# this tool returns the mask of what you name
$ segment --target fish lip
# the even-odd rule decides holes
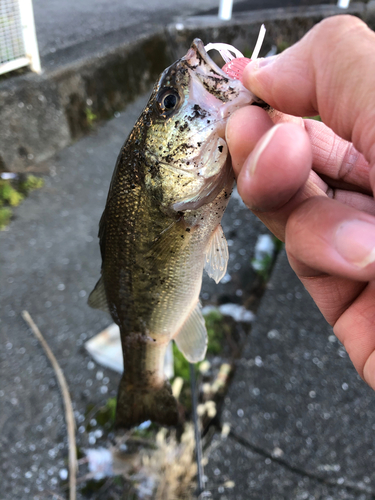
[[[202,61],[207,65],[216,73],[227,80],[232,80],[210,57],[205,49],[205,46],[202,40],[196,37],[191,44],[191,49],[194,50],[195,54],[199,56]]]

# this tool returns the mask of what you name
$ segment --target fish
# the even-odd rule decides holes
[[[116,416],[116,427],[130,428],[148,419],[166,426],[178,425],[178,404],[162,371],[167,344],[173,339],[187,360],[193,364],[204,359],[207,346],[207,333],[199,299],[203,269],[217,282],[225,275],[228,258],[228,247],[220,222],[230,197],[234,180],[228,148],[225,139],[225,126],[229,117],[237,108],[260,101],[236,79],[231,78],[213,62],[200,39],[195,39],[187,53],[163,72],[153,88],[150,98],[119,154],[111,182],[105,208],[99,224],[99,236],[102,261],[101,276],[88,300],[89,306],[109,312],[120,329],[124,363],[124,373],[119,385]]]

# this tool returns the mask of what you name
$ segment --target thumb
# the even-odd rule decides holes
[[[296,44],[277,56],[253,61],[245,68],[242,79],[245,86],[270,105],[282,112],[299,116],[312,116],[320,113],[323,121],[341,137],[352,142],[359,151],[363,153],[370,164],[375,165],[375,121],[375,87],[373,83],[373,69],[375,65],[375,34],[359,19],[351,16],[341,15],[326,19],[312,29]]]

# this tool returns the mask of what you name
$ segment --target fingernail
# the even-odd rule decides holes
[[[247,166],[247,169],[250,176],[254,175],[258,162],[261,155],[266,148],[276,132],[280,126],[280,124],[274,126],[267,132],[264,135],[261,139],[250,157],[250,160]]]
[[[267,66],[272,65],[270,64],[274,63],[278,56],[276,55],[272,56],[271,56],[264,58],[259,58],[254,61],[256,63],[258,63],[256,67],[256,69],[260,69]]]
[[[334,238],[336,250],[342,257],[350,263],[359,268],[363,268],[375,261],[375,224],[370,223],[358,220],[353,220],[342,223],[337,230]]]

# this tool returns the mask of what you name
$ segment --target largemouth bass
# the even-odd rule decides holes
[[[109,312],[120,329],[124,360],[124,373],[119,386],[116,425],[128,428],[149,419],[165,425],[175,425],[178,420],[177,404],[162,370],[167,345],[173,339],[188,361],[193,363],[204,359],[207,343],[207,334],[199,300],[203,268],[217,283],[225,273],[228,256],[227,244],[220,223],[230,196],[234,179],[225,138],[225,122],[235,109],[254,102],[256,98],[237,80],[229,78],[209,57],[201,40],[196,39],[185,56],[164,71],[154,87],[149,101],[120,152],[110,186],[107,202],[100,223],[99,235],[102,260],[101,277],[89,298],[89,305]]]

